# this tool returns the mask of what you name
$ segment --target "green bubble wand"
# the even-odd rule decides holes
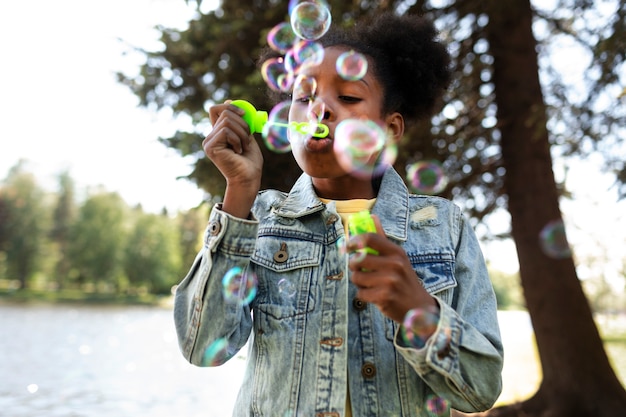
[[[303,122],[293,122],[285,123],[270,121],[268,121],[268,112],[257,110],[252,104],[244,100],[233,100],[230,104],[240,108],[245,112],[242,117],[249,127],[251,134],[258,133],[263,133],[265,125],[269,124],[274,126],[291,128],[304,135],[309,135],[318,138],[325,138],[329,133],[329,129],[327,125],[321,123]]]

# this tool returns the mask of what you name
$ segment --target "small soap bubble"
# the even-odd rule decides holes
[[[278,153],[285,153],[291,151],[291,145],[289,139],[288,129],[289,123],[289,113],[291,102],[289,101],[283,101],[272,108],[268,116],[268,121],[263,128],[262,137],[267,148],[272,151]]]
[[[434,394],[429,394],[426,398],[426,407],[429,417],[438,417],[445,416],[449,415],[449,404],[447,400],[441,397]]]
[[[566,235],[566,230],[563,221],[559,219],[550,222],[541,230],[539,238],[541,247],[545,254],[550,257],[556,259],[564,259],[572,256],[571,250]]]
[[[215,341],[207,347],[203,355],[202,360],[202,366],[218,366],[226,362],[232,356],[229,351],[229,344],[227,338],[220,338]]]
[[[336,62],[336,69],[338,74],[344,79],[350,81],[356,81],[362,79],[367,72],[368,66],[368,62],[365,56],[357,52],[351,50],[343,53],[339,56]]]
[[[347,254],[347,244],[345,236],[340,236],[336,242],[336,245],[340,255],[342,255],[342,256]]]
[[[261,73],[264,80],[269,87],[274,90],[284,92],[290,91],[293,84],[294,74],[286,70],[283,57],[269,59],[262,64],[261,69]]]
[[[367,251],[364,249],[360,249],[352,252],[350,252],[349,256],[351,261],[353,262],[357,262],[358,263],[363,261],[367,255]]]
[[[318,65],[323,61],[324,53],[324,49],[322,45],[316,42],[305,40],[299,40],[294,45],[292,49],[294,57],[300,69]]]
[[[293,49],[289,49],[285,54],[283,58],[283,62],[285,69],[287,72],[292,74],[292,77],[295,72],[297,72],[300,65],[297,61],[294,50]]]
[[[387,134],[378,124],[370,120],[347,119],[339,123],[335,131],[334,150],[339,164],[345,170],[356,176],[365,178],[379,174],[395,162],[397,155],[397,147],[391,143],[387,143]]]
[[[317,89],[317,81],[314,77],[308,76],[304,74],[299,74],[296,78],[293,85],[293,89],[292,96],[294,100],[307,100],[311,101],[315,96]]]
[[[251,273],[247,273],[240,267],[234,267],[227,272],[222,279],[223,295],[225,300],[231,302],[236,302],[245,305],[249,304],[254,298],[257,292],[257,279],[255,275]]]
[[[282,53],[286,53],[293,45],[296,42],[297,38],[290,24],[286,22],[282,22],[273,27],[268,33],[267,38],[268,45],[274,50]]]
[[[448,182],[442,166],[438,161],[419,161],[408,166],[406,172],[406,177],[409,183],[409,186],[415,191],[419,193],[432,195],[442,192],[446,187]]]
[[[405,342],[410,345],[417,348],[423,348],[425,344],[427,336],[421,337],[424,335],[431,335],[436,331],[439,321],[439,317],[435,314],[427,310],[420,308],[408,310],[404,318],[402,328],[402,336]]]
[[[291,298],[295,296],[296,292],[296,287],[292,282],[285,278],[283,278],[278,281],[277,285],[279,294],[280,294],[284,297]]]
[[[322,100],[318,98],[313,98],[309,103],[307,114],[307,122],[313,125],[313,131],[315,131],[315,127],[324,120],[326,109],[326,103]]]
[[[329,29],[331,22],[331,14],[329,9],[325,2],[317,0],[318,1],[304,1],[296,5],[290,13],[290,20],[293,32],[302,39],[315,40],[323,36]]]

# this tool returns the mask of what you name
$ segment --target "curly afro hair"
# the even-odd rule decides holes
[[[383,12],[367,19],[361,20],[349,28],[344,28],[334,25],[324,36],[317,40],[324,47],[339,46],[348,48],[368,56],[370,61],[369,70],[373,71],[383,88],[385,98],[381,109],[384,114],[399,112],[408,124],[433,114],[437,102],[451,81],[450,56],[445,45],[437,40],[438,32],[431,21],[415,15],[397,15],[391,12]],[[257,63],[259,67],[268,59],[281,55],[267,46],[262,52]],[[270,101],[277,102],[287,99],[287,94],[268,90]]]
[[[438,33],[431,21],[415,15],[397,15],[391,12],[385,12],[368,19],[359,21],[356,25],[346,29],[335,26],[318,41],[324,46],[345,46],[370,57],[370,68],[383,86],[385,98],[382,109],[383,113],[400,112],[408,123],[432,114],[436,103],[450,83],[451,76],[450,63],[450,56],[445,46],[437,40]]]

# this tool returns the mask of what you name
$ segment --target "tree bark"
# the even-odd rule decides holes
[[[560,220],[559,195],[553,174],[545,106],[539,80],[535,37],[532,32],[532,11],[529,0],[489,0],[484,3],[489,17],[487,34],[494,60],[493,82],[495,87],[503,159],[506,170],[505,185],[511,219],[511,232],[516,245],[524,294],[534,330],[543,373],[543,380],[537,393],[530,399],[512,406],[493,409],[486,416],[586,416],[593,417],[626,415],[626,394],[610,365],[586,298],[579,281],[572,256],[554,259],[543,252],[539,239],[541,229],[551,221]]]

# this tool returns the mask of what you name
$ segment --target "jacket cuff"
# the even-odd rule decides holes
[[[231,215],[221,210],[221,205],[215,205],[211,211],[208,224],[204,234],[204,244],[211,252],[215,252],[219,246],[221,251],[230,254],[240,256],[251,256],[254,251],[259,223],[251,213],[249,217],[252,219],[242,219]]]
[[[439,322],[435,331],[425,343],[423,347],[419,348],[408,345],[403,339],[401,331],[401,326],[397,326],[394,338],[394,344],[396,348],[412,367],[421,373],[425,373],[434,370],[439,373],[448,374],[452,373],[453,369],[458,366],[459,349],[462,325],[455,311],[441,300],[437,299],[440,309],[440,315]]]

